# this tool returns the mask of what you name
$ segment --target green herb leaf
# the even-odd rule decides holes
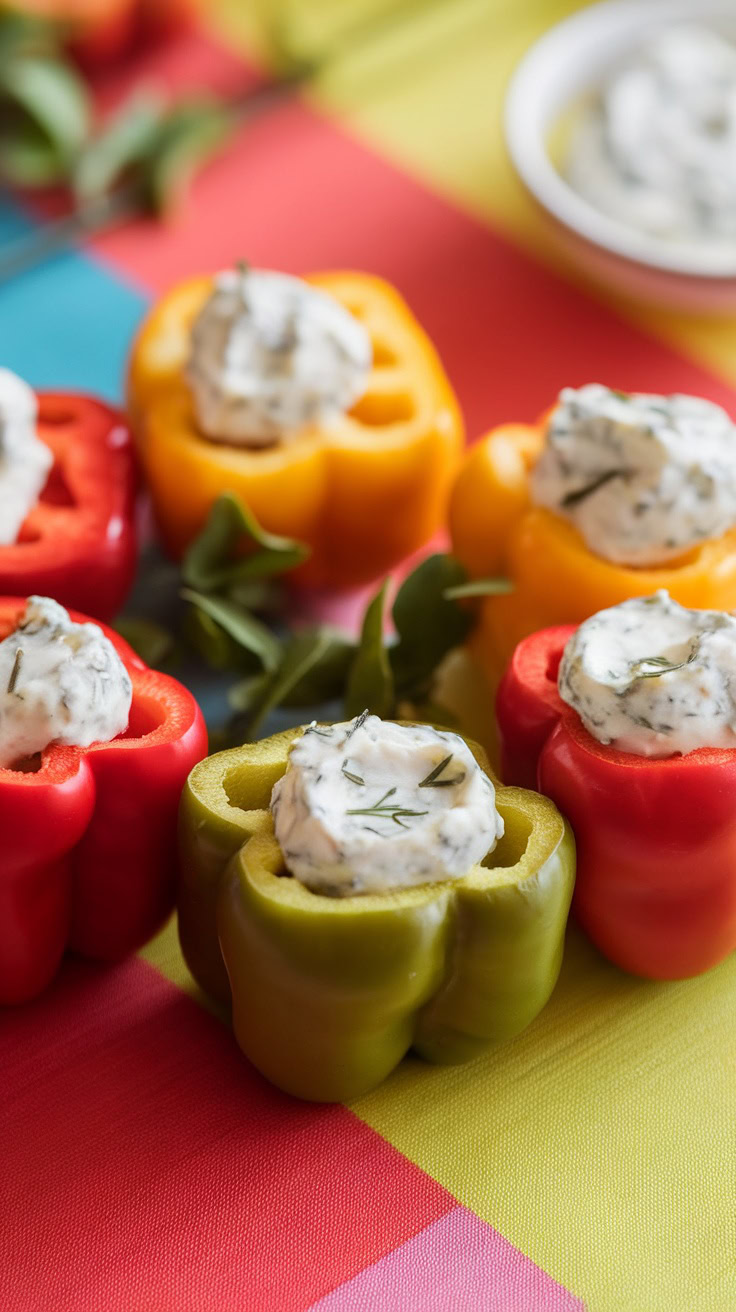
[[[406,818],[420,817],[429,814],[426,810],[421,811],[409,809],[398,804],[388,803],[387,799],[396,794],[396,787],[391,787],[386,792],[377,802],[367,807],[348,809],[345,815],[352,816],[368,816],[372,817],[390,819],[403,828],[409,828],[402,822]]]
[[[390,651],[390,659],[399,695],[412,699],[422,699],[430,687],[433,674],[446,654],[464,641],[474,622],[472,614],[446,595],[449,590],[467,583],[467,574],[461,564],[451,555],[435,554],[424,560],[404,581],[397,594],[393,608],[393,617],[399,641]]]
[[[177,105],[168,115],[156,139],[155,147],[146,163],[144,189],[147,202],[152,211],[158,215],[166,212],[180,201],[194,174],[210,155],[223,144],[234,125],[234,115],[218,102],[201,100]]]
[[[311,707],[342,698],[348,673],[356,652],[356,645],[328,626],[318,626],[299,631],[294,640],[300,642],[305,650],[309,640],[313,645],[314,651],[319,653],[318,660],[304,669],[298,681],[293,682],[279,703],[289,708]]]
[[[209,596],[189,588],[180,589],[180,596],[210,617],[238,646],[253,654],[268,672],[275,670],[281,658],[281,643],[267,626],[248,612],[227,599]]]
[[[269,674],[256,674],[239,681],[228,690],[228,702],[234,710],[243,713],[249,713],[257,706],[262,699],[273,676]]]
[[[115,630],[124,638],[143,661],[152,668],[160,668],[172,654],[174,643],[171,633],[156,622],[143,618],[135,618],[123,617],[115,623]]]
[[[493,595],[504,595],[512,593],[515,589],[512,581],[506,578],[500,577],[473,580],[445,589],[443,595],[446,600],[456,600]]]
[[[636,680],[658,677],[664,674],[676,671],[694,662],[698,653],[696,648],[684,661],[672,663],[664,656],[645,657],[631,665],[631,672]],[[640,670],[639,667],[648,665],[656,668],[649,670]]]
[[[91,116],[88,95],[83,81],[70,66],[60,60],[34,56],[4,60],[0,66],[0,174],[14,185],[32,186],[45,185],[64,179],[88,134]]]
[[[207,614],[197,606],[190,606],[185,616],[183,626],[184,635],[190,645],[207,665],[214,670],[231,670],[238,667],[239,648],[232,638]]]
[[[273,582],[266,580],[254,580],[232,585],[225,590],[225,595],[233,602],[249,611],[253,611],[259,614],[280,614],[282,609],[282,595],[278,588]]]
[[[450,752],[418,785],[418,787],[450,787],[462,782],[465,777],[465,772],[445,777],[444,772],[454,757]]]
[[[22,647],[17,647],[14,660],[7,686],[7,693],[12,694],[15,690],[17,682],[20,672],[24,655],[24,651]]]
[[[224,493],[214,504],[204,528],[189,548],[182,563],[182,576],[187,585],[202,592],[218,591],[241,584],[269,578],[292,569],[308,557],[310,548],[300,542],[270,533],[261,528],[252,512],[233,493]],[[249,555],[237,558],[235,553],[245,540],[257,548]]]
[[[345,700],[345,713],[348,719],[358,715],[365,709],[382,717],[391,715],[394,704],[394,681],[390,662],[384,642],[384,616],[388,583],[387,579],[368,606],[364,616],[360,641],[349,672]]]
[[[78,199],[83,202],[101,195],[118,183],[124,174],[138,165],[154,150],[166,113],[166,107],[161,97],[150,91],[141,91],[123,105],[96,136],[90,140],[81,153],[74,173],[73,184]]]
[[[265,685],[262,694],[254,704],[254,712],[248,724],[249,735],[254,736],[269,713],[288,699],[297,689],[306,687],[313,672],[317,671],[321,661],[330,651],[333,639],[329,631],[318,629],[295,634],[283,649],[282,657],[279,665]]]
[[[572,508],[579,504],[615,478],[624,477],[628,473],[627,469],[615,469],[607,471],[587,485],[570,492],[562,499],[561,506],[566,509]]]

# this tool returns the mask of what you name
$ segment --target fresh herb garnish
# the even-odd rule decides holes
[[[11,672],[6,691],[10,694],[14,692],[20,671],[24,653],[22,648],[18,647],[16,651],[14,662]]]
[[[442,760],[418,785],[418,787],[449,787],[461,783],[465,777],[465,772],[458,775],[448,778],[441,779],[440,776],[453,758],[452,752]]]
[[[456,600],[468,598],[511,594],[515,589],[515,585],[510,579],[502,577],[478,579],[445,589],[443,595],[446,600]]]
[[[348,780],[357,785],[365,786],[365,782],[363,778],[352,772],[347,769],[347,757],[342,765],[341,770],[343,774]]]
[[[351,738],[356,731],[361,728],[370,714],[370,710],[366,709],[356,717],[354,722],[346,735],[346,741]]]
[[[645,657],[633,664],[630,669],[636,679],[642,679],[658,677],[664,674],[681,669],[693,662],[698,654],[695,649],[684,661],[674,663],[664,656]],[[652,665],[657,668],[636,673],[638,666]]]
[[[562,499],[561,506],[568,509],[579,504],[602,487],[615,478],[624,477],[629,472],[625,469],[608,470],[592,482],[583,487],[570,492]]]
[[[403,818],[412,818],[427,815],[427,811],[416,811],[391,803],[387,803],[387,799],[395,794],[397,790],[395,786],[388,789],[378,802],[369,807],[346,810],[346,815],[362,815],[390,819],[403,828],[408,828],[403,822]]]

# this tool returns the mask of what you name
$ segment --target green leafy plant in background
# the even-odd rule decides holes
[[[63,27],[8,13],[0,15],[0,178],[11,185],[27,188],[64,184],[71,189],[79,221],[93,226],[117,215],[144,212],[160,215],[179,202],[194,173],[226,140],[237,119],[235,108],[213,98],[195,97],[169,104],[164,96],[151,88],[137,91],[101,124],[96,124],[88,88],[76,65],[67,58],[62,45]]]
[[[182,641],[210,668],[239,675],[228,692],[234,718],[222,740],[226,743],[257,737],[267,716],[279,708],[319,710],[341,704],[346,718],[368,709],[384,717],[406,716],[452,725],[455,717],[433,697],[437,673],[447,655],[464,642],[476,621],[471,598],[509,590],[508,580],[468,581],[465,570],[451,555],[436,553],[423,560],[401,583],[394,598],[388,626],[389,580],[385,580],[367,605],[358,637],[354,639],[328,625],[309,625],[293,632],[285,621],[286,599],[279,582],[309,556],[305,544],[265,532],[237,497],[227,493],[217,500],[203,529],[182,561],[179,594],[183,609],[178,640],[150,620],[122,620],[117,627],[149,664],[166,663]]]
[[[13,185],[32,187],[52,184],[68,179],[91,129],[92,115],[89,97],[84,80],[63,55],[55,29],[48,24],[16,14],[0,15],[0,176]]]

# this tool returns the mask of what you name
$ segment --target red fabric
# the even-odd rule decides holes
[[[120,1308],[204,1312],[238,1307],[253,1312],[297,1312],[402,1243],[456,1206],[450,1195],[344,1108],[301,1104],[262,1082],[238,1051],[228,1030],[138,959],[106,973],[79,963],[67,963],[53,991],[37,1003],[2,1015],[3,1098],[0,1107],[0,1307],[6,1312],[43,1308],[120,1312]]]

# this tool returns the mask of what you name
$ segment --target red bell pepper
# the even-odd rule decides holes
[[[100,625],[122,658],[132,680],[133,694],[128,730],[114,741],[85,748],[51,745],[42,753],[38,770],[0,769],[0,1006],[25,1001],[40,993],[52,979],[67,947],[97,961],[113,961],[134,951],[153,935],[174,906],[177,812],[182,787],[191,768],[207,753],[207,735],[202,715],[191,693],[169,676],[149,669],[117,634]],[[26,603],[22,599],[0,598],[0,639],[15,628]],[[72,612],[72,618],[82,622],[86,617]]]
[[[577,842],[577,876],[573,906],[579,921],[599,949],[622,969],[653,979],[683,979],[708,970],[736,948],[736,749],[705,749],[661,759],[621,752],[592,738],[575,712],[558,697],[556,682],[562,651],[575,626],[563,626],[537,632],[518,645],[497,694],[497,714],[502,745],[501,772],[505,783],[528,785],[529,780],[554,801],[571,823]]]
[[[40,500],[27,516],[16,544],[0,547],[0,593],[8,595],[40,594],[51,597],[63,604],[109,620],[120,608],[133,582],[137,557],[135,522],[136,472],[130,433],[121,413],[90,397],[72,394],[39,394],[38,436],[52,449],[55,461]]]

